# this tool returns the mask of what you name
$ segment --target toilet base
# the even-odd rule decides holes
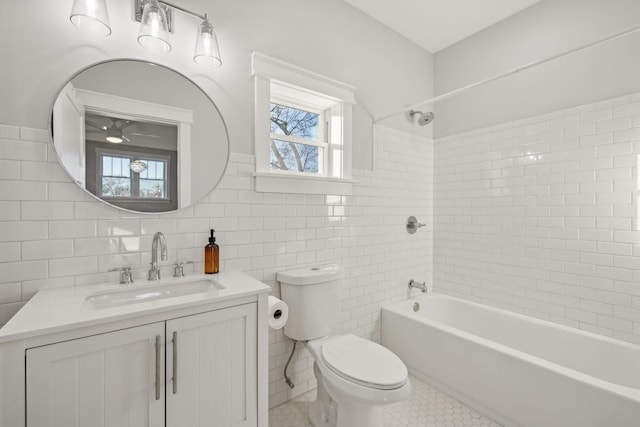
[[[314,373],[317,380],[317,393],[316,400],[310,403],[308,409],[308,415],[310,423],[315,427],[336,427],[337,417],[337,403],[331,399],[326,390],[323,378],[316,363],[314,363]]]
[[[375,427],[383,427],[382,416],[382,408],[376,405],[359,404],[353,401],[342,410],[339,410],[337,418],[336,427],[358,426]]]
[[[324,379],[316,363],[314,363],[314,371],[317,381],[317,393],[316,400],[310,403],[308,409],[308,415],[310,423],[315,427],[383,427],[382,418],[382,412],[380,404],[368,404],[352,399],[350,399],[346,396],[340,396],[344,403],[342,406],[338,406],[337,402],[331,398],[327,390]]]

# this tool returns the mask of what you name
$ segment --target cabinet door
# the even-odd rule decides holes
[[[27,427],[164,427],[164,322],[54,344],[27,350],[26,363]],[[155,387],[159,387],[157,396]],[[156,365],[159,375],[157,379]]]
[[[256,304],[253,303],[167,321],[167,427],[255,427],[257,423],[257,323]]]

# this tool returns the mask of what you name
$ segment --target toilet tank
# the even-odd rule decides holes
[[[278,272],[276,278],[280,283],[282,300],[288,305],[289,311],[288,319],[284,327],[284,334],[292,339],[306,341],[333,334],[337,331],[340,313],[340,297],[339,280],[342,276],[343,270],[336,264]]]

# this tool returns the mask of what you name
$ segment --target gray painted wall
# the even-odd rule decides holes
[[[90,64],[112,58],[133,58],[154,61],[172,68],[193,79],[215,100],[229,127],[232,152],[253,153],[253,83],[250,73],[250,53],[257,51],[355,86],[358,104],[355,110],[354,167],[371,170],[372,132],[370,114],[378,117],[397,110],[431,96],[433,88],[433,62],[430,54],[340,0],[275,0],[266,2],[257,0],[185,0],[182,5],[200,13],[208,12],[217,30],[223,62],[222,68],[208,71],[194,64],[192,58],[198,21],[183,14],[176,14],[176,30],[171,53],[156,54],[145,51],[137,43],[138,24],[131,20],[132,8],[130,0],[110,0],[108,4],[113,34],[106,38],[96,38],[84,34],[68,22],[73,1],[10,0],[4,4],[0,22],[3,58],[0,70],[0,91],[3,101],[0,107],[0,123],[45,129],[53,98],[63,82],[76,72]],[[385,125],[429,136],[432,130],[413,126],[406,117],[398,116],[384,122]]]
[[[464,94],[436,104],[435,136],[440,137],[579,105],[630,93],[640,90],[640,79],[637,71],[640,67],[640,33],[631,35],[519,73]],[[626,28],[639,24],[640,2],[636,0],[543,0],[535,5],[477,34],[435,54],[435,91],[437,95],[465,86],[537,60],[542,59],[597,40]]]

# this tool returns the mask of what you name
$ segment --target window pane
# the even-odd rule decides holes
[[[166,162],[162,161],[140,159],[148,166],[144,171],[140,173],[140,179],[153,179],[164,180],[165,174]]]
[[[166,162],[159,160],[151,160],[141,159],[147,165],[147,169],[140,173],[139,185],[140,191],[140,197],[145,198],[166,198],[166,185],[165,178]]]
[[[321,166],[324,149],[320,147],[277,140],[271,140],[271,147],[270,160],[271,170],[279,170],[300,172],[307,173],[322,173]]]
[[[130,159],[126,157],[103,155],[102,160],[101,195],[104,197],[131,197],[131,189],[130,170],[128,166]]]
[[[142,179],[142,177],[139,182],[140,190],[140,197],[145,198],[166,198],[165,193],[165,182],[162,180]]]
[[[102,196],[107,197],[131,197],[130,188],[130,178],[108,177],[102,176]]]
[[[306,139],[314,140],[318,140],[319,136],[319,114],[305,111],[282,105],[270,103],[270,132],[274,134],[289,135],[295,136]]]
[[[102,157],[102,176],[123,177],[130,177],[130,169],[128,165],[132,161],[128,158],[111,156],[106,155]]]

